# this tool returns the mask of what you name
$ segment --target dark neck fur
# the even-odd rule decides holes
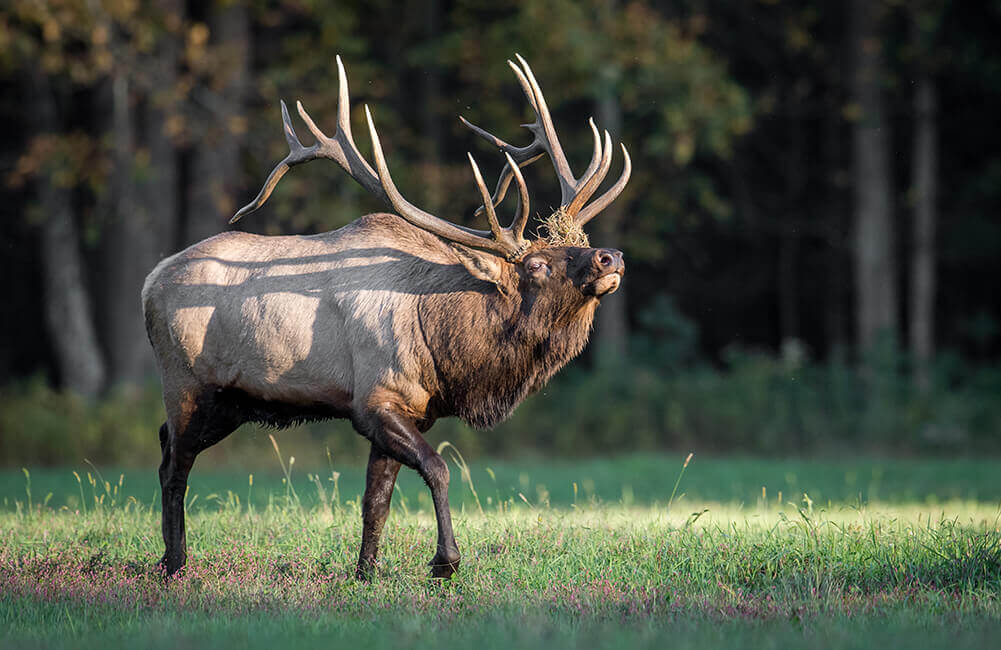
[[[533,301],[525,300],[518,291],[499,292],[496,287],[482,283],[481,291],[444,294],[422,304],[422,321],[436,365],[440,387],[439,399],[444,407],[444,415],[455,415],[476,428],[490,428],[507,418],[516,406],[529,395],[543,387],[556,372],[581,352],[589,337],[597,301],[569,288],[563,295],[538,297]]]

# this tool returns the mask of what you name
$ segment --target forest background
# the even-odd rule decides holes
[[[590,350],[495,432],[473,432],[455,422],[440,422],[429,435],[452,441],[467,454],[596,454],[652,449],[781,454],[980,454],[1001,450],[1001,217],[1001,2],[854,0],[846,3],[673,0],[342,2],[299,0],[251,3],[113,0],[10,1],[0,11],[0,246],[7,270],[0,321],[0,464],[98,462],[156,464],[162,405],[137,297],[144,278],[158,260],[225,228],[232,213],[255,194],[270,168],[286,154],[277,101],[301,99],[321,128],[334,129],[337,53],[347,64],[357,133],[365,103],[375,109],[397,182],[411,201],[444,217],[472,224],[477,197],[463,152],[473,151],[491,176],[502,163],[456,119],[459,113],[514,143],[523,143],[528,108],[505,61],[518,52],[530,62],[544,87],[571,164],[579,168],[590,155],[589,115],[630,148],[635,172],[626,193],[590,227],[593,243],[624,249],[629,266],[624,288],[603,302]],[[381,207],[334,166],[315,162],[285,176],[267,207],[237,226],[267,234],[313,233],[336,228]],[[325,446],[340,458],[360,456],[364,442],[343,423],[311,424],[282,445],[308,459]],[[215,461],[251,462],[273,453],[265,432],[255,431],[213,449]],[[544,213],[559,197],[552,169],[540,162],[526,173],[535,206]]]

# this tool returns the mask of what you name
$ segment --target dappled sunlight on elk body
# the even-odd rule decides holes
[[[358,152],[351,133],[347,81],[340,59],[337,129],[332,139],[321,132],[300,104],[297,110],[317,141],[307,148],[298,140],[283,102],[282,116],[290,153],[270,174],[258,196],[235,215],[233,221],[261,207],[289,167],[319,158],[331,159],[396,212],[367,215],[338,230],[317,235],[269,237],[237,232],[218,234],[162,261],[147,277],[142,296],[147,329],[162,374],[167,420],[161,428],[164,554],[160,566],[169,575],[183,567],[186,557],[183,499],[189,473],[196,456],[249,420],[280,427],[312,419],[345,418],[372,443],[363,504],[363,532],[357,572],[364,579],[372,572],[396,477],[402,464],[417,470],[430,488],[439,531],[431,575],[448,578],[460,563],[447,500],[448,468],[421,435],[439,418],[454,416],[483,429],[503,421],[526,396],[539,389],[587,344],[599,300],[617,289],[626,268],[621,251],[584,247],[581,228],[622,192],[632,171],[625,147],[622,174],[604,193],[591,200],[611,167],[613,148],[608,132],[602,138],[592,120],[593,156],[583,175],[574,177],[560,145],[545,100],[527,62],[510,63],[537,118],[527,127],[535,139],[525,147],[514,147],[464,120],[465,124],[505,155],[506,163],[492,197],[471,155],[470,163],[490,229],[482,231],[456,225],[407,203],[392,181],[371,114],[366,110],[375,163],[374,169]],[[529,196],[520,168],[545,156],[551,160],[561,186],[560,214],[578,234],[573,238],[525,239],[530,212]],[[518,189],[518,208],[510,226],[501,227],[495,211],[513,181]]]

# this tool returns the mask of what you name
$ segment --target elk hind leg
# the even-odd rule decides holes
[[[189,474],[198,453],[229,435],[241,423],[223,406],[208,397],[191,402],[191,408],[180,410],[183,415],[170,417],[160,430],[162,458],[159,471],[162,499],[162,519],[161,526],[165,549],[164,554],[157,566],[167,576],[175,574],[185,565],[187,557],[184,506]],[[168,409],[168,413],[175,411],[179,409]]]

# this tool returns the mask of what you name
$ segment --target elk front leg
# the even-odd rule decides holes
[[[374,410],[355,423],[360,426],[360,432],[381,448],[387,456],[417,471],[429,487],[435,509],[438,530],[436,552],[430,563],[433,578],[449,578],[458,567],[460,556],[454,537],[447,494],[449,479],[449,473],[446,462],[422,437],[413,419],[385,407]]]
[[[359,580],[368,580],[373,574],[378,552],[378,544],[390,507],[394,487],[401,463],[391,458],[374,442],[371,448],[366,477],[366,487],[362,505],[363,521],[362,539],[356,574]]]

